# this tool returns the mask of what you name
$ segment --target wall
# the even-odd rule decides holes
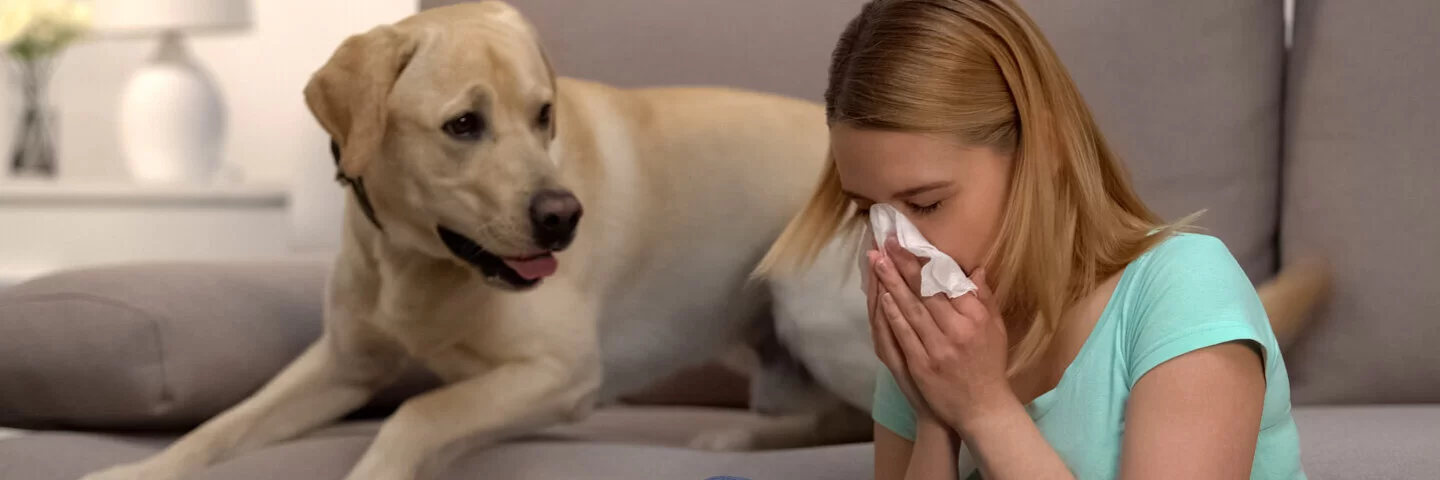
[[[253,28],[247,32],[193,37],[191,44],[196,55],[210,70],[223,93],[229,110],[229,135],[223,158],[238,167],[247,178],[288,183],[296,176],[302,162],[330,162],[327,143],[302,102],[301,91],[310,74],[324,62],[343,38],[379,24],[392,22],[416,11],[416,0],[252,0]],[[57,70],[50,99],[60,110],[59,145],[61,176],[67,179],[123,179],[127,175],[120,151],[116,111],[126,79],[154,49],[154,40],[110,40],[94,37],[68,50]],[[0,152],[8,153],[13,140],[18,103],[9,68],[0,72],[0,118]]]

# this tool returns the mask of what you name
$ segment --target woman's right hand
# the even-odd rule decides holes
[[[875,352],[883,364],[887,367],[902,393],[907,399],[916,416],[917,424],[929,421],[938,422],[932,410],[919,391],[910,375],[903,355],[896,340],[878,296],[880,288],[878,280],[875,276],[875,263],[883,256],[871,241],[870,249],[866,252],[868,263],[864,271],[867,302],[867,308]]]

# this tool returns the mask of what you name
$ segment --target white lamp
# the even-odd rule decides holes
[[[219,168],[226,127],[226,111],[221,94],[205,69],[195,60],[184,41],[184,33],[235,31],[249,29],[251,20],[249,0],[94,0],[96,34],[105,37],[159,36],[160,44],[154,56],[131,77],[123,94],[119,114],[121,143],[131,175],[138,181],[151,183],[208,182]]]

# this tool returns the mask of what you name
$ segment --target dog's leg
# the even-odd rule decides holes
[[[445,349],[429,352],[420,360],[450,384],[406,401],[382,426],[374,441],[347,477],[351,480],[407,480],[433,477],[455,457],[474,446],[526,434],[560,423],[585,418],[593,409],[603,379],[598,337],[598,316],[584,299],[568,297],[564,292],[574,292],[556,278],[545,296],[513,297],[498,309],[487,313],[496,317],[486,321],[492,328]]]
[[[703,432],[690,440],[690,447],[704,450],[729,451],[783,449],[865,441],[872,436],[872,424],[865,412],[849,405],[837,396],[822,387],[808,370],[779,339],[773,331],[760,336],[753,347],[758,364],[751,371],[750,407],[763,416],[761,422],[740,427]]]
[[[334,337],[328,333],[310,347],[258,392],[241,403],[205,423],[157,455],[138,463],[116,467],[86,476],[83,480],[178,480],[243,452],[298,435],[339,417],[362,405],[380,385],[390,382],[403,364],[404,356],[388,352],[382,354],[370,346],[363,357],[344,353],[347,349],[338,348]]]
[[[508,436],[521,434],[560,422],[584,418],[592,410],[601,377],[596,360],[585,363],[557,362],[547,358],[504,363],[472,379],[453,384],[409,400],[383,425],[376,439],[347,478],[351,480],[406,480],[431,477],[453,457],[474,445],[466,440],[482,442],[496,441]]]

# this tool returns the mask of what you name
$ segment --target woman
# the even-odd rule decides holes
[[[764,262],[763,271],[802,268],[828,240],[858,224],[873,203],[895,205],[935,245],[959,262],[981,289],[975,294],[918,298],[918,260],[891,242],[867,252],[871,276],[867,293],[876,352],[889,370],[879,377],[874,406],[876,479],[971,479],[976,471],[988,479],[1085,478],[1303,478],[1285,368],[1256,292],[1226,247],[1214,237],[1181,232],[1184,223],[1166,225],[1140,201],[1057,56],[1028,16],[1010,0],[878,0],[868,4],[844,32],[834,53],[826,99],[833,157],[819,189]]]

